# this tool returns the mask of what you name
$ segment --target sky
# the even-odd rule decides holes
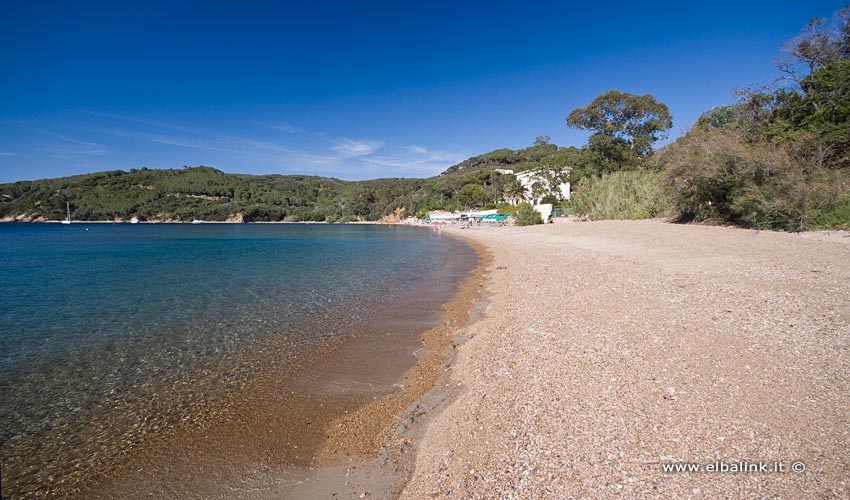
[[[469,157],[505,147],[515,149],[530,146],[537,135],[548,135],[557,146],[585,146],[588,133],[566,127],[566,115],[609,90],[651,95],[668,106],[675,122],[668,141],[684,133],[706,109],[733,102],[735,89],[769,81],[779,74],[773,65],[785,42],[797,35],[810,17],[831,17],[845,2],[811,0],[807,2],[499,2],[428,1],[358,2],[253,2],[64,1],[3,0],[0,4],[0,183],[56,177],[106,170],[207,165],[230,173],[323,175],[354,181],[382,177],[428,177]]]

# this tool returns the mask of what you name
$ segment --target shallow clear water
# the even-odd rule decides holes
[[[440,261],[455,252],[470,251],[454,240],[439,238],[427,229],[392,226],[256,225],[0,224],[0,436],[4,473],[4,497],[10,477],[21,484],[36,483],[83,468],[117,440],[133,443],[152,431],[190,417],[199,405],[207,405],[267,370],[292,361],[299,352],[338,337],[382,301],[417,285],[440,268]]]

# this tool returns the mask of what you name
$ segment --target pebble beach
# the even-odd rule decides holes
[[[267,384],[268,393],[251,394],[258,408],[217,431],[201,430],[195,446],[166,444],[136,458],[132,467],[97,488],[91,498],[224,498],[276,500],[287,498],[520,499],[555,498],[736,498],[799,499],[850,498],[850,248],[847,232],[792,234],[707,226],[670,224],[659,220],[583,222],[559,218],[556,223],[529,227],[445,226],[440,237],[462,239],[479,253],[479,261],[417,344],[415,367],[388,369],[387,360],[395,359],[385,335],[373,335],[316,358],[315,375],[301,376],[310,391],[299,386]],[[377,388],[364,399],[335,401],[367,386]],[[400,307],[386,327],[392,330],[411,316]],[[272,443],[289,451],[289,459],[265,451]],[[274,404],[280,397],[295,398],[289,406]],[[437,303],[408,304],[430,311]],[[187,456],[207,457],[200,463]]]
[[[415,466],[400,498],[850,498],[850,252],[847,232],[803,237],[792,234],[649,221],[559,222],[529,227],[446,229],[444,233],[472,240],[489,258],[479,300],[481,312],[456,333],[466,341],[457,347],[454,364],[432,390],[450,396],[442,409],[432,410],[416,443]],[[673,464],[696,468],[688,471],[669,471]]]

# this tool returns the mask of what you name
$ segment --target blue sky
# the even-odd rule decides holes
[[[3,0],[0,13],[0,182],[63,176],[103,170],[207,165],[232,173],[316,174],[349,179],[431,176],[468,157],[504,147],[523,148],[543,133],[559,146],[583,146],[587,134],[566,127],[565,118],[573,108],[586,106],[595,96],[612,89],[639,94],[650,93],[669,106],[675,122],[671,137],[682,134],[705,109],[734,101],[733,90],[776,77],[772,62],[780,54],[782,43],[797,35],[810,17],[830,17],[844,2],[550,2],[186,2],[126,1],[88,2]]]

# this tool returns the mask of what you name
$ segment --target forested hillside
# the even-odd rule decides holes
[[[813,19],[805,26],[802,34],[786,44],[784,58],[777,63],[781,76],[772,84],[741,90],[739,102],[710,110],[704,114],[694,128],[658,155],[674,193],[679,220],[718,220],[748,227],[791,230],[837,227],[850,229],[850,22],[850,7],[844,7],[831,20]]]
[[[567,166],[576,148],[560,148],[538,138],[538,144],[522,150],[503,149],[472,158],[450,168],[440,176],[424,179],[382,179],[354,182],[325,177],[268,175],[258,176],[225,173],[210,167],[188,167],[180,169],[158,170],[143,168],[127,172],[119,170],[61,178],[0,184],[0,220],[61,220],[69,202],[73,220],[101,221],[137,217],[142,220],[190,221],[194,218],[213,221],[233,220],[256,221],[338,221],[377,220],[403,207],[405,215],[424,214],[426,210],[441,209],[449,210],[493,206],[502,200],[507,186],[514,181],[513,176],[495,173],[495,168],[510,168],[520,171],[541,166]]]
[[[354,182],[325,177],[227,174],[209,167],[163,170],[137,169],[0,185],[0,220],[61,220],[69,203],[74,220],[111,220],[135,217],[144,220],[342,221],[377,220],[389,214],[421,217],[430,209],[494,208],[505,199],[520,200],[529,188],[548,202],[560,202],[540,187],[570,180],[574,189],[570,210],[593,219],[669,216],[683,222],[730,223],[746,227],[788,230],[850,227],[850,7],[843,7],[830,20],[812,19],[799,36],[786,43],[775,81],[740,90],[738,102],[706,111],[689,132],[656,152],[655,145],[673,125],[668,107],[651,95],[636,95],[616,90],[605,91],[585,107],[571,110],[566,125],[590,132],[585,147],[560,148],[539,135],[531,147],[517,150],[501,149],[467,159],[428,179],[382,179]],[[536,170],[549,182],[524,187],[513,174],[499,174],[495,169]]]
[[[446,170],[442,175],[469,175],[474,173],[489,172],[495,169],[511,169],[518,172],[534,168],[572,166],[581,160],[582,150],[574,147],[561,148],[549,143],[549,136],[538,136],[534,146],[519,150],[501,149],[470,158]]]
[[[568,116],[567,125],[593,132],[573,172],[573,209],[593,219],[640,218],[668,215],[681,222],[728,223],[751,228],[798,230],[822,228],[850,228],[850,21],[850,5],[836,12],[832,19],[811,19],[799,36],[789,41],[777,66],[777,79],[738,91],[739,101],[706,111],[690,131],[662,149],[653,152],[652,145],[672,124],[667,107],[653,98],[612,91],[601,95],[585,108],[576,109]],[[584,178],[577,183],[579,172]]]

